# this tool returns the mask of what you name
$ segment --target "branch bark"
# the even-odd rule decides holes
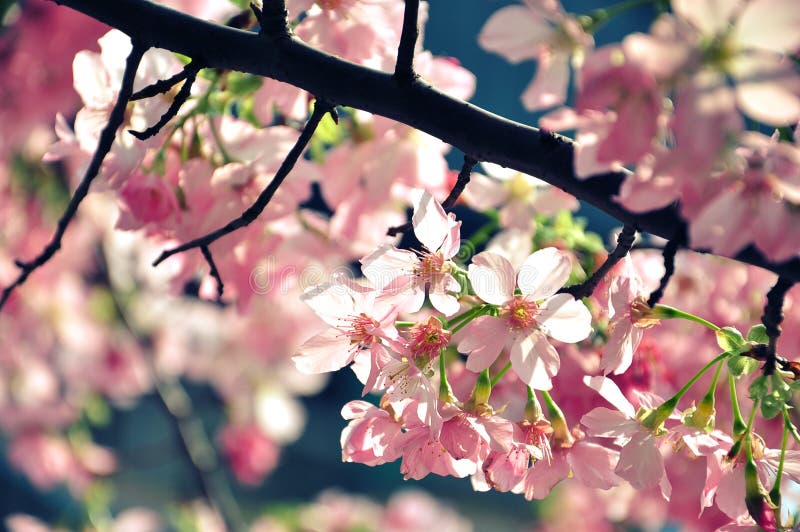
[[[393,119],[435,136],[479,160],[496,163],[537,177],[591,204],[625,224],[635,225],[642,231],[669,239],[685,225],[674,206],[642,214],[630,212],[613,200],[626,174],[613,172],[578,181],[573,172],[573,145],[568,139],[508,120],[465,102],[449,97],[419,79],[400,84],[392,74],[372,70],[315,50],[295,38],[267,39],[256,34],[209,23],[145,0],[52,0],[77,10],[120,30],[146,44],[184,54],[210,67],[235,70],[268,77],[297,86],[321,98]],[[788,279],[800,282],[800,257],[779,264],[769,261],[751,245],[732,258],[770,270]]]

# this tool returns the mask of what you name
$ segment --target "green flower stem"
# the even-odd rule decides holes
[[[692,314],[667,305],[657,304],[653,309],[653,317],[661,319],[685,319],[702,325],[716,332],[720,330],[720,327],[702,318]]]
[[[795,440],[796,442],[800,444],[800,433],[798,433],[797,429],[792,422],[789,416],[788,410],[785,404],[783,408],[784,425],[789,432]]]
[[[452,334],[454,334],[460,330],[465,326],[471,321],[479,316],[487,314],[492,310],[493,306],[491,305],[483,305],[483,306],[474,308],[467,312],[456,318],[463,318],[459,320],[459,324],[454,327],[450,329]],[[470,314],[467,316],[465,315]]]
[[[496,385],[497,383],[505,374],[510,369],[512,365],[509,361],[493,378],[492,376],[491,382],[492,386]]]
[[[597,9],[591,12],[587,15],[582,15],[579,19],[584,30],[588,33],[592,33],[610,19],[617,16],[639,7],[650,4],[658,4],[658,0],[628,0],[603,8]]]
[[[235,161],[230,155],[225,148],[224,144],[217,128],[211,116],[208,121],[210,130],[221,155],[223,160],[223,164],[228,164]]]
[[[486,243],[489,239],[499,228],[499,215],[495,212],[491,212],[489,213],[483,213],[491,219],[487,223],[480,227],[469,239],[469,241],[472,245],[474,249],[476,249]]]
[[[443,347],[440,353],[439,358],[439,370],[440,374],[439,395],[440,400],[449,403],[454,402],[454,397],[446,375],[446,370],[445,351]]]
[[[396,321],[395,323],[395,327],[400,328],[405,328],[412,327],[417,322],[409,321]]]
[[[554,431],[554,437],[555,441],[565,444],[570,444],[574,442],[574,438],[571,433],[567,422],[563,412],[551,396],[548,391],[541,391],[541,394],[547,407],[549,419]]]
[[[784,424],[782,438],[780,461],[779,462],[774,484],[769,493],[770,500],[779,508],[776,511],[776,518],[778,518],[780,514],[779,510],[781,503],[781,490],[780,486],[784,467],[784,464],[789,431],[785,422]]]
[[[704,374],[711,368],[722,361],[731,354],[724,352],[716,357],[702,368],[673,396],[656,409],[656,418],[659,419],[654,428],[667,419],[675,408],[682,397],[697,381]]]
[[[730,373],[728,377],[729,383],[729,387],[732,407],[733,419],[733,436],[734,440],[739,439],[746,429],[739,405],[735,382],[735,378]]]
[[[543,418],[543,414],[540,403],[536,397],[534,390],[530,386],[526,386],[527,390],[527,400],[525,410],[525,419],[531,423],[535,423],[539,421]]]

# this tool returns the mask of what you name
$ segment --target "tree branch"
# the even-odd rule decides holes
[[[451,209],[469,182],[471,177],[471,172],[478,161],[468,155],[465,155],[463,164],[457,178],[456,182],[447,197],[442,204],[443,210]],[[405,222],[407,223],[389,228],[387,232],[387,236],[394,236],[411,230],[413,226],[411,222]]]
[[[201,67],[197,62],[193,61],[185,67],[185,79],[180,89],[174,98],[170,106],[157,123],[143,131],[130,130],[128,132],[140,140],[145,140],[157,134],[172,118],[176,116],[180,109],[190,96],[192,86]]]
[[[585,281],[579,284],[563,288],[558,292],[571,294],[576,299],[581,299],[590,296],[604,276],[621,260],[625,257],[630,250],[635,239],[636,229],[635,225],[625,225],[617,238],[617,244],[615,248],[608,256],[604,263]]]
[[[405,0],[403,23],[402,28],[394,74],[395,79],[401,83],[409,83],[415,79],[416,75],[413,68],[413,61],[416,44],[419,34],[418,22],[419,0]]]
[[[200,246],[201,252],[207,263],[210,270],[210,274],[215,280],[217,284],[217,302],[222,304],[222,298],[224,291],[224,283],[214,261],[211,252],[207,246]]]
[[[333,105],[327,101],[316,99],[313,112],[300,136],[284,160],[273,179],[261,193],[254,203],[238,217],[219,229],[172,249],[163,251],[159,257],[152,264],[156,266],[169,257],[181,252],[196,248],[205,248],[220,238],[252,223],[259,216],[294,166],[310,140],[319,123],[326,113],[331,113],[335,120],[337,120]]]
[[[125,111],[127,104],[131,97],[135,75],[142,57],[149,47],[134,38],[132,49],[126,61],[125,68],[118,96],[107,123],[100,135],[97,146],[88,166],[65,211],[58,222],[56,230],[50,241],[37,257],[30,261],[16,260],[15,264],[21,270],[17,278],[12,284],[5,288],[0,296],[0,311],[15,288],[24,283],[33,271],[47,263],[61,247],[62,239],[67,228],[74,217],[80,204],[89,192],[90,185],[99,172],[103,161],[110,150],[116,136],[116,132],[125,119]]]
[[[273,39],[268,47],[257,34],[209,23],[145,0],[52,0],[82,12],[146,43],[190,56],[210,67],[229,69],[265,76],[288,83],[341,105],[357,108],[401,122],[432,135],[480,160],[499,164],[539,178],[591,204],[625,224],[636,224],[640,231],[671,239],[679,228],[686,228],[675,205],[646,213],[632,213],[613,200],[626,173],[611,172],[586,180],[576,179],[573,170],[574,146],[568,139],[502,118],[470,104],[447,96],[418,79],[406,84],[398,84],[392,75],[366,68],[315,50],[295,38]],[[734,256],[737,260],[765,268],[790,279],[800,282],[800,258],[778,263],[769,261],[752,245]]]
[[[190,72],[196,68],[196,62],[191,62],[181,70],[181,71],[167,79],[160,80],[132,94],[132,95],[129,101],[136,101],[156,96],[156,95],[166,93],[175,85],[185,79],[186,79]]]
[[[783,277],[779,277],[775,285],[771,288],[766,297],[767,301],[761,319],[762,323],[765,327],[769,342],[766,347],[765,358],[765,363],[763,369],[764,375],[771,375],[775,370],[777,361],[777,355],[776,348],[777,340],[781,333],[781,329],[780,325],[783,320],[783,307],[785,295],[789,290],[793,286],[794,282]]]
[[[647,303],[651,308],[659,302],[663,295],[674,272],[674,263],[676,254],[679,248],[685,244],[685,230],[682,230],[670,239],[667,243],[662,252],[664,264],[665,272],[660,281],[659,287],[650,294]]]

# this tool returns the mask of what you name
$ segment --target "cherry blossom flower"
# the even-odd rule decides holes
[[[489,177],[473,171],[471,180],[465,190],[465,199],[471,207],[481,211],[499,208],[500,225],[505,228],[531,232],[535,229],[535,215],[552,216],[563,210],[576,211],[580,205],[573,196],[536,178],[512,169],[504,168],[496,164],[483,162],[481,165]]]
[[[660,434],[642,424],[632,404],[627,400],[614,382],[604,377],[584,377],[584,383],[596,390],[619,410],[613,410],[603,407],[597,407],[581,417],[581,424],[587,428],[587,434],[591,436],[613,438],[622,446],[619,456],[619,460],[614,470],[617,475],[626,480],[636,489],[645,489],[659,486],[663,497],[669,501],[672,488],[667,476],[663,458],[659,448],[659,441],[665,432]],[[641,394],[641,399],[647,399]]]
[[[433,307],[448,316],[457,312],[461,306],[452,292],[460,292],[461,286],[451,274],[453,264],[449,261],[458,251],[460,243],[460,222],[456,222],[454,214],[446,215],[440,204],[426,191],[418,190],[413,193],[414,210],[412,221],[415,236],[423,245],[424,251],[414,252],[398,249],[390,245],[382,245],[371,254],[361,259],[362,272],[374,285],[380,287],[386,299],[396,304],[409,313],[420,310],[427,292]]]
[[[379,408],[364,401],[351,401],[342,408],[342,417],[350,422],[341,433],[342,460],[346,462],[356,462],[371,466],[392,462],[401,456],[401,450],[396,444],[396,438],[401,433],[402,425],[392,416],[393,408],[386,402],[385,407]]]
[[[394,326],[394,321],[398,311],[396,307],[376,300],[377,290],[340,277],[332,281],[308,289],[301,298],[331,328],[305,342],[298,350],[293,359],[298,370],[305,373],[321,373],[335,371],[351,363],[359,353],[371,357],[370,372],[365,388],[365,393],[373,388],[381,367],[380,363],[388,357],[386,341],[389,345],[396,344],[399,336]]]
[[[484,301],[499,307],[499,316],[480,316],[464,328],[464,336],[458,346],[460,351],[468,353],[467,368],[473,371],[481,371],[491,366],[503,349],[509,349],[512,369],[529,386],[536,389],[550,389],[552,377],[558,372],[560,360],[557,352],[547,339],[547,335],[562,342],[574,343],[584,339],[591,333],[591,316],[584,304],[568,294],[555,294],[569,278],[571,262],[568,256],[555,248],[544,248],[529,256],[516,274],[512,265],[503,257],[487,252],[476,255],[469,267],[468,275],[476,294]],[[519,287],[521,294],[515,295],[515,285]]]
[[[479,34],[479,42],[483,48],[501,55],[511,62],[516,63],[529,59],[538,60],[536,76],[522,94],[523,105],[530,111],[539,110],[561,104],[565,101],[568,87],[570,62],[578,69],[582,61],[583,50],[593,45],[592,37],[586,33],[576,19],[566,14],[557,0],[525,0],[523,5],[512,5],[500,9],[489,18]]]
[[[233,472],[237,479],[244,484],[253,485],[261,484],[264,478],[274,469],[277,464],[280,448],[255,425],[230,425],[225,428],[220,436],[222,451]]]
[[[653,326],[658,321],[646,318],[648,309],[645,298],[646,294],[641,280],[634,270],[630,255],[626,255],[622,267],[622,271],[613,280],[609,288],[609,299],[608,312],[610,320],[608,328],[610,336],[603,352],[599,367],[607,374],[611,372],[618,374],[624,373],[631,365],[633,357],[642,338],[644,328]]]

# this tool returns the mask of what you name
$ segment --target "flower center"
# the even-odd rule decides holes
[[[420,258],[419,265],[415,268],[414,273],[424,283],[430,283],[438,276],[446,272],[446,262],[442,252],[437,252],[433,253],[421,253]]]
[[[352,344],[357,344],[360,346],[367,346],[376,341],[373,331],[379,327],[380,323],[363,313],[358,316],[352,316],[346,319],[350,322],[350,326],[345,329],[345,333],[350,339]]]
[[[451,332],[442,328],[441,322],[436,317],[432,316],[428,318],[427,322],[415,324],[410,330],[409,348],[412,354],[417,358],[425,358],[429,360],[437,356],[443,348],[449,344],[451,337]]]
[[[501,315],[506,318],[511,329],[517,331],[527,329],[535,324],[535,317],[539,311],[538,305],[533,301],[527,300],[524,296],[516,295],[501,311]]]

